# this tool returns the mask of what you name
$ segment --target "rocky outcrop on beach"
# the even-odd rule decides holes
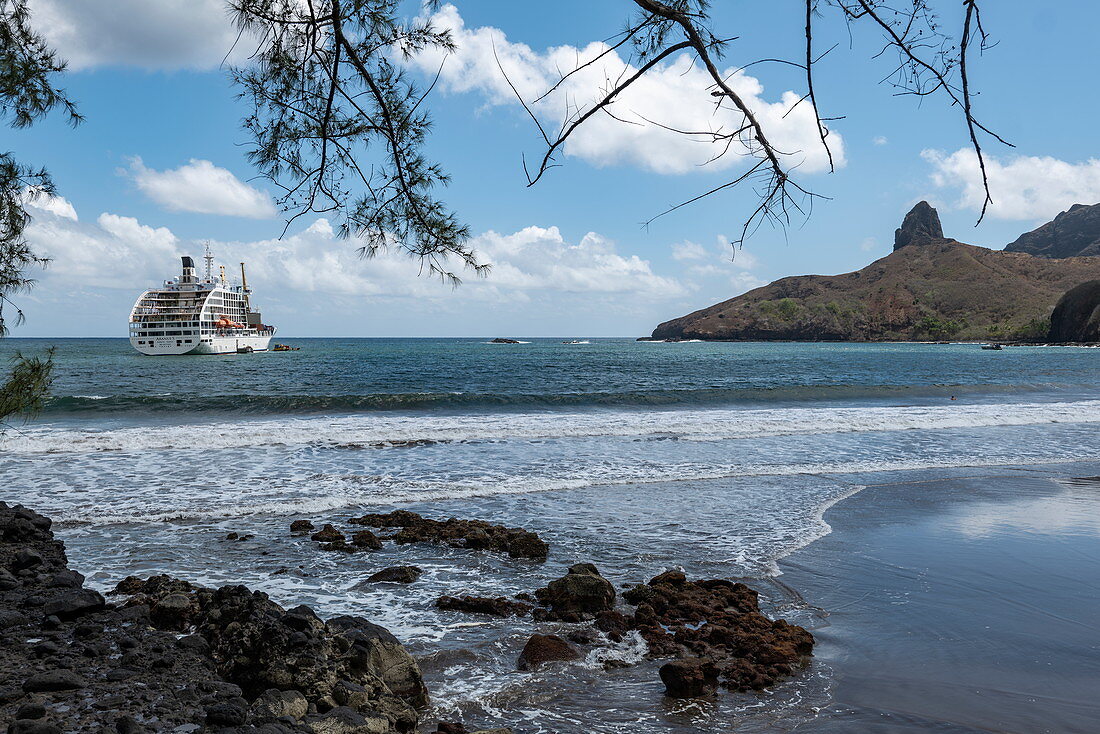
[[[634,613],[621,619],[609,615],[600,620],[609,631],[619,631],[620,627],[638,630],[649,646],[651,655],[662,657],[677,656],[705,659],[716,664],[723,685],[734,690],[759,690],[772,685],[801,667],[812,653],[814,643],[813,636],[805,629],[781,619],[771,620],[760,611],[758,593],[744,584],[722,579],[691,581],[680,571],[669,571],[655,577],[646,584],[635,586],[623,593],[624,600],[637,606]]]
[[[537,534],[521,528],[512,528],[479,520],[464,520],[453,518],[443,521],[426,518],[414,512],[399,510],[390,513],[370,514],[348,520],[351,524],[380,528],[401,528],[392,538],[396,544],[417,543],[437,543],[456,547],[505,553],[512,557],[546,560],[550,548]]]
[[[1055,219],[1021,236],[1004,248],[1006,252],[1018,252],[1044,258],[1062,258],[1100,255],[1100,204],[1089,205],[1075,204],[1068,209],[1058,214]]]
[[[936,210],[922,201],[908,214],[895,234],[894,252],[856,271],[837,275],[803,275],[783,278],[735,297],[658,325],[650,338],[659,340],[812,341],[996,340],[1001,341],[1046,341],[1052,309],[1065,292],[1079,283],[1100,278],[1100,257],[1035,256],[1009,247],[1004,251],[968,245],[944,237]],[[1100,254],[1092,246],[1065,252],[1075,255]],[[1073,209],[1072,216],[1084,218],[1086,213]],[[1087,216],[1100,219],[1100,204],[1096,212]]]
[[[305,605],[286,610],[261,593],[236,585],[211,590],[165,576],[126,579],[118,585],[110,603],[98,592],[83,587],[83,576],[68,567],[63,545],[52,536],[50,519],[22,507],[0,504],[0,720],[11,722],[8,731],[25,733],[175,731],[385,733],[414,731],[427,695],[418,666],[390,632],[360,617],[344,616],[322,621]]]

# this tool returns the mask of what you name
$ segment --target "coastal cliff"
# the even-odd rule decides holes
[[[1100,278],[1100,257],[1044,258],[1020,252],[996,251],[944,238],[935,209],[921,201],[907,216],[895,235],[895,251],[855,272],[832,276],[812,275],[788,277],[717,304],[660,324],[652,333],[652,339],[843,341],[886,341],[958,339],[1046,340],[1051,312],[1064,293],[1083,282]]]

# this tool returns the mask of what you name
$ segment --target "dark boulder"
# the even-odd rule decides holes
[[[547,587],[537,590],[535,594],[538,600],[551,608],[552,615],[564,621],[578,621],[582,618],[612,609],[616,595],[613,585],[602,576],[594,565],[589,563],[578,563],[571,567],[566,575],[549,583]]]
[[[1052,313],[1048,340],[1056,343],[1073,342],[1100,342],[1100,279],[1086,282],[1071,289],[1058,301]]]
[[[92,589],[80,589],[73,591],[66,592],[49,600],[43,607],[43,613],[48,616],[53,615],[62,620],[72,619],[83,615],[102,610],[105,606],[105,601],[102,595]]]
[[[45,721],[24,719],[17,720],[10,724],[7,730],[9,734],[62,734],[62,729],[54,724]]]
[[[415,566],[394,566],[379,571],[373,574],[356,587],[366,584],[383,583],[398,583],[407,584],[415,582],[422,575],[422,570]]]
[[[290,528],[292,533],[300,533],[312,531],[316,528],[311,521],[303,519],[292,521]]]
[[[901,227],[895,231],[894,246],[895,251],[905,246],[916,245],[921,245],[944,240],[943,231],[937,211],[926,201],[920,201],[906,214]]]
[[[356,548],[374,550],[378,550],[382,548],[382,542],[374,533],[369,530],[362,530],[353,533],[351,542]]]
[[[523,616],[531,612],[532,606],[523,602],[513,601],[504,597],[442,596],[436,602],[437,608],[446,611],[456,611],[470,613],[478,613],[501,617],[514,616]]]
[[[576,650],[564,639],[556,635],[550,635],[534,634],[526,643],[517,661],[518,670],[533,670],[547,662],[576,660],[580,657]]]
[[[74,690],[83,688],[88,685],[86,680],[74,671],[65,669],[61,669],[34,674],[26,679],[22,685],[24,692],[49,692]]]
[[[668,662],[659,669],[659,674],[666,687],[666,692],[670,697],[679,698],[695,698],[712,693],[717,689],[719,670],[712,660],[698,658],[688,658]]]
[[[345,541],[344,535],[337,530],[330,524],[325,524],[321,530],[310,536],[311,540],[326,543],[340,542]]]

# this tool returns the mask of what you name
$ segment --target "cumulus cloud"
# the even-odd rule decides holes
[[[568,242],[556,227],[528,227],[508,235],[489,231],[472,239],[471,245],[494,267],[488,279],[470,277],[457,292],[435,279],[420,276],[416,262],[398,253],[383,254],[367,262],[357,256],[355,240],[338,239],[327,219],[318,219],[308,228],[287,238],[244,242],[213,242],[215,253],[230,261],[246,260],[250,267],[250,278],[257,286],[306,294],[398,298],[438,298],[460,303],[465,300],[491,302],[563,297],[575,294],[635,297],[647,300],[675,298],[688,292],[678,280],[656,274],[647,260],[619,253],[616,244],[596,233],[588,233],[576,242]],[[135,290],[175,275],[180,254],[200,255],[199,245],[179,240],[169,229],[146,226],[134,218],[104,213],[90,224],[44,208],[27,229],[27,237],[39,252],[53,259],[43,281],[60,280],[91,286]]]
[[[75,71],[100,66],[135,66],[152,70],[188,68],[193,69],[217,68],[236,43],[235,56],[229,60],[238,60],[255,48],[245,38],[237,43],[238,32],[229,17],[228,5],[221,0],[31,0],[32,23]]]
[[[993,201],[986,214],[1000,219],[1017,220],[1051,219],[1075,203],[1091,204],[1100,202],[1100,160],[1093,158],[1075,164],[1048,156],[1020,156],[1004,160],[986,156],[986,164]],[[981,175],[976,155],[971,149],[965,148],[950,154],[936,150],[923,150],[922,157],[933,166],[932,182],[939,187],[958,191],[957,208],[980,210],[984,199]]]
[[[74,206],[64,197],[51,195],[42,191],[28,188],[23,191],[23,201],[25,206],[60,217],[76,221],[78,218]]]
[[[607,115],[592,116],[570,139],[565,152],[599,166],[620,164],[633,165],[664,174],[683,174],[697,169],[718,153],[720,145],[704,137],[685,136],[661,127],[708,132],[736,130],[744,119],[730,110],[717,111],[709,93],[710,77],[685,53],[667,63],[657,66],[621,94],[611,107],[616,117],[629,121],[625,124]],[[518,104],[508,79],[541,117],[560,123],[576,105],[588,105],[608,91],[610,82],[634,71],[615,51],[570,77],[556,92],[536,102],[566,71],[571,70],[609,50],[605,42],[593,42],[580,49],[568,45],[537,51],[526,45],[509,41],[501,30],[491,27],[468,28],[454,5],[445,5],[432,16],[437,25],[450,29],[459,50],[450,56],[434,50],[415,57],[412,64],[432,75],[442,66],[441,79],[446,89],[456,92],[479,92],[492,105]],[[791,91],[782,92],[774,102],[767,99],[759,79],[728,68],[723,72],[731,86],[751,105],[777,148],[788,153],[789,163],[810,172],[828,170],[828,157],[818,138],[812,108]],[[743,147],[735,147],[731,153],[708,165],[712,171],[744,166]],[[836,131],[829,137],[837,165],[844,164],[844,144]]]
[[[707,249],[700,244],[690,241],[686,241],[679,243],[675,243],[672,247],[673,252],[672,257],[676,260],[698,260],[705,259],[708,255]]]
[[[134,158],[127,173],[141,191],[151,199],[170,211],[182,211],[263,219],[272,217],[277,213],[269,195],[239,180],[233,173],[206,160],[191,159],[189,163],[175,169],[159,171],[146,167],[140,158]]]
[[[879,146],[887,145],[889,141],[887,137],[880,135],[873,137],[872,141],[874,145]]]
[[[727,236],[719,235],[711,247],[688,241],[673,245],[673,259],[683,262],[686,266],[685,272],[696,290],[701,289],[716,292],[715,301],[735,296],[768,283],[752,272],[760,266],[759,260],[751,253],[743,249],[733,249]]]

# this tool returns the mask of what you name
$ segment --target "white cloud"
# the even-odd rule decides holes
[[[877,238],[871,236],[866,238],[861,242],[860,247],[861,251],[868,252],[877,249],[879,245]]]
[[[402,299],[445,299],[447,303],[478,302],[520,302],[534,298],[548,302],[578,294],[641,299],[646,302],[683,296],[688,290],[677,280],[654,273],[649,262],[636,256],[619,254],[614,243],[595,233],[588,233],[576,243],[567,242],[557,227],[528,227],[507,236],[491,231],[473,238],[471,244],[494,268],[487,279],[470,276],[457,291],[435,279],[420,276],[416,262],[398,253],[383,254],[366,262],[356,254],[356,241],[338,239],[328,221],[319,218],[308,229],[281,240],[212,243],[216,254],[231,262],[248,261],[251,282],[271,293],[291,291],[313,299],[335,296]],[[53,260],[42,281],[57,280],[89,286],[137,291],[176,274],[180,254],[200,255],[199,246],[181,241],[169,229],[149,227],[132,218],[105,213],[89,224],[45,209],[31,221],[26,233],[35,249]]]
[[[69,201],[63,197],[51,195],[41,191],[33,191],[28,187],[23,194],[23,200],[25,205],[44,212],[48,212],[57,216],[75,221],[78,219],[75,209]]]
[[[707,132],[737,130],[743,118],[731,111],[716,111],[709,76],[684,53],[667,63],[657,66],[621,94],[610,109],[627,124],[604,114],[592,117],[571,137],[565,152],[596,165],[634,165],[664,174],[681,174],[696,170],[718,152],[720,145],[708,139],[677,134],[659,126]],[[439,26],[450,29],[459,49],[445,60],[440,51],[427,52],[413,59],[413,65],[433,75],[443,62],[441,80],[447,89],[457,92],[479,91],[493,105],[519,104],[500,68],[541,117],[560,123],[576,105],[586,106],[607,92],[610,82],[634,71],[615,51],[570,77],[553,95],[535,103],[564,73],[608,50],[608,44],[594,41],[583,48],[562,45],[539,52],[522,43],[509,42],[501,30],[491,27],[467,28],[454,5],[445,5],[432,17]],[[792,91],[783,92],[774,103],[765,99],[763,86],[756,78],[727,68],[728,83],[752,106],[774,145],[788,154],[789,163],[810,172],[828,170],[828,159],[819,139],[811,107]],[[710,170],[745,167],[744,148],[736,145],[729,155],[710,163]],[[836,131],[829,138],[837,165],[844,165],[844,144]]]
[[[32,24],[69,64],[71,69],[80,70],[100,66],[135,66],[147,69],[207,69],[217,67],[237,42],[237,31],[229,16],[228,4],[221,0],[36,0],[31,0]],[[242,57],[255,48],[243,39],[237,46],[237,55]]]
[[[1014,220],[1050,219],[1076,203],[1091,204],[1100,202],[1100,160],[1094,158],[1077,163],[1070,163],[1053,157],[1019,156],[1003,161],[987,155],[986,163],[993,203],[989,206],[988,215],[996,218]],[[980,210],[984,197],[981,176],[976,155],[971,149],[964,148],[950,154],[936,150],[924,150],[921,156],[934,167],[932,181],[938,187],[959,190],[959,196],[955,204],[959,208]]]
[[[673,252],[672,257],[676,260],[698,260],[705,259],[708,255],[707,249],[696,242],[686,241],[673,244],[672,248]]]
[[[889,141],[887,137],[880,135],[873,137],[872,141],[874,145],[879,146],[887,145]]]
[[[146,167],[140,158],[133,158],[128,174],[143,193],[169,211],[182,211],[263,219],[272,217],[277,213],[269,195],[239,180],[233,173],[206,160],[191,159],[189,163],[176,169],[157,171]]]

